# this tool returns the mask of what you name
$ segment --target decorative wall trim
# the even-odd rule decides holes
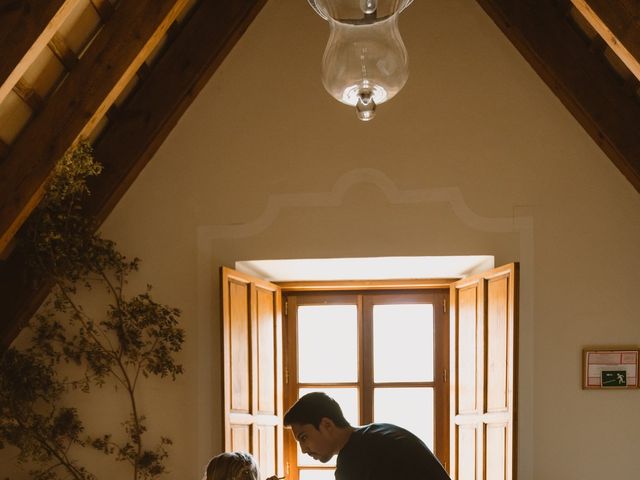
[[[198,289],[197,304],[198,326],[198,347],[197,360],[199,381],[198,414],[201,420],[198,434],[200,463],[205,464],[212,451],[221,451],[222,445],[215,444],[217,436],[212,431],[220,421],[212,412],[222,411],[219,396],[204,385],[211,385],[213,362],[211,341],[219,336],[217,327],[213,321],[219,309],[216,288],[218,284],[218,265],[214,265],[214,240],[247,238],[258,235],[272,226],[282,212],[289,208],[340,207],[344,202],[346,194],[352,189],[361,185],[373,185],[380,189],[391,205],[408,205],[441,203],[448,204],[455,216],[466,226],[477,231],[500,233],[517,233],[519,237],[519,257],[520,267],[519,379],[518,391],[519,407],[518,457],[522,460],[521,465],[530,465],[533,458],[533,385],[534,323],[533,301],[534,291],[534,237],[532,208],[527,206],[514,206],[512,217],[484,217],[474,212],[465,201],[462,191],[457,187],[446,187],[402,190],[398,187],[389,176],[379,170],[368,168],[350,170],[339,177],[330,191],[315,193],[274,194],[269,196],[263,213],[259,217],[242,224],[224,225],[204,225],[197,228],[197,253]],[[530,472],[521,472],[524,478],[530,478]],[[476,252],[484,255],[490,252]]]
[[[256,235],[267,229],[276,221],[282,210],[293,207],[337,207],[342,205],[345,196],[353,187],[363,184],[376,185],[386,197],[390,204],[448,203],[458,218],[466,225],[479,231],[498,232],[510,232],[529,228],[529,219],[508,217],[498,218],[482,217],[468,207],[459,188],[450,187],[426,189],[400,190],[388,176],[376,169],[365,168],[352,170],[339,177],[331,191],[318,193],[274,194],[269,197],[264,212],[257,218],[244,224],[200,226],[198,230],[198,240],[225,238],[244,238]]]

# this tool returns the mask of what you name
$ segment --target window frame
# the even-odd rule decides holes
[[[314,387],[356,387],[359,392],[360,425],[373,422],[373,396],[375,387],[429,387],[434,389],[434,452],[447,469],[449,462],[449,437],[450,433],[449,402],[449,281],[411,281],[405,282],[369,282],[358,289],[355,283],[332,289],[329,285],[319,284],[316,291],[310,283],[302,283],[282,285],[284,312],[284,395],[285,411],[295,402],[299,388]],[[434,379],[429,382],[373,382],[373,357],[372,314],[374,304],[432,303],[434,308]],[[344,383],[298,383],[297,378],[297,307],[303,305],[331,304],[353,304],[357,306],[358,344],[358,377],[356,382]],[[285,435],[285,463],[287,475],[290,480],[299,480],[299,469],[297,463],[297,445],[292,435]]]

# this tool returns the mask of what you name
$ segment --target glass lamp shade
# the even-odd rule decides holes
[[[397,94],[405,84],[408,77],[408,57],[398,29],[398,15],[413,0],[308,0],[317,13],[328,21],[330,26],[330,36],[324,54],[322,64],[322,82],[328,93],[341,102],[355,107],[359,118],[365,121],[372,119],[375,114],[376,106],[387,101]]]
[[[382,19],[394,14],[400,13],[406,7],[414,1],[412,0],[307,0],[311,6],[320,16],[326,20],[332,18],[337,21],[348,22],[357,22],[362,20],[363,13],[369,15],[375,12],[378,19]]]

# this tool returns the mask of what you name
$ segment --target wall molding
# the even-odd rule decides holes
[[[400,189],[390,177],[380,170],[369,168],[361,168],[348,171],[338,177],[331,190],[323,192],[276,193],[269,196],[262,214],[246,223],[234,224],[203,225],[197,228],[197,311],[198,351],[197,355],[198,375],[198,417],[202,420],[199,424],[198,439],[200,464],[205,464],[211,452],[220,450],[223,446],[216,443],[215,429],[220,420],[212,413],[222,408],[221,401],[211,389],[213,363],[211,341],[219,336],[214,320],[219,310],[216,292],[219,265],[215,264],[214,244],[221,240],[231,240],[256,236],[269,229],[284,211],[291,208],[312,208],[340,207],[351,190],[362,185],[373,185],[379,189],[391,205],[446,204],[462,224],[477,231],[508,234],[517,233],[519,256],[520,270],[519,374],[518,456],[522,461],[519,465],[531,465],[533,458],[533,394],[534,314],[533,310],[534,282],[534,225],[532,208],[528,206],[514,206],[512,217],[485,217],[478,214],[468,205],[460,188],[456,187],[436,187],[420,189]],[[531,472],[521,472],[521,478],[531,478]],[[485,255],[491,252],[476,252]]]

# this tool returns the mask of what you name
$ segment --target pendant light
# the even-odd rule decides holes
[[[307,0],[312,8],[330,24],[330,36],[324,54],[322,64],[322,82],[328,93],[344,104],[355,106],[358,118],[364,121],[371,120],[375,115],[377,106],[391,99],[402,89],[408,77],[408,57],[398,29],[398,15],[414,0]]]

